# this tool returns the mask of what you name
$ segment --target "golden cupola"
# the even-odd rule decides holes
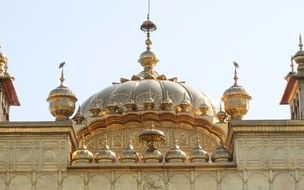
[[[117,159],[116,156],[116,155],[109,147],[107,142],[108,142],[106,138],[105,141],[104,147],[99,150],[95,155],[94,159],[96,163],[115,163]]]
[[[247,92],[242,86],[238,85],[237,80],[238,80],[237,73],[238,64],[235,62],[233,62],[235,67],[234,78],[234,85],[225,91],[223,95],[222,100],[224,103],[225,112],[229,115],[230,119],[235,120],[241,120],[246,113],[248,112],[249,108],[249,100],[251,100],[251,97]]]
[[[201,143],[199,140],[197,143],[197,146],[193,149],[189,159],[192,163],[201,162],[208,162],[209,160],[209,154],[204,150],[203,149],[201,145]]]
[[[222,143],[213,153],[211,157],[212,162],[230,162],[232,159],[232,155],[223,144],[223,141]]]
[[[185,152],[181,150],[178,144],[177,145],[177,141],[175,138],[174,143],[174,145],[167,153],[165,157],[166,162],[171,163],[177,162],[178,163],[182,163],[186,161],[188,157],[187,156]]]
[[[84,144],[84,135],[82,140],[81,138],[81,140],[79,146],[79,148],[75,151],[72,153],[72,162],[73,164],[80,163],[91,163],[93,160],[93,156],[92,152],[90,152]]]
[[[128,145],[122,152],[121,156],[119,157],[119,161],[122,163],[135,163],[139,162],[140,158],[138,153],[134,150],[132,143],[132,140],[130,140]]]
[[[60,85],[49,93],[47,100],[49,103],[49,108],[50,112],[56,119],[57,120],[68,120],[71,115],[75,112],[75,104],[77,100],[77,99],[73,92],[67,87],[63,85],[64,79],[64,75],[63,70],[64,62],[60,64],[59,68],[61,68],[62,69],[60,81],[61,81]]]

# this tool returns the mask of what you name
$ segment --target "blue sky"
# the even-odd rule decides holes
[[[169,77],[176,76],[219,102],[223,92],[233,84],[233,61],[237,61],[240,65],[239,74],[239,82],[253,97],[246,119],[284,119],[289,118],[289,106],[280,106],[279,102],[286,84],[284,77],[290,70],[290,58],[298,49],[298,37],[300,33],[304,34],[303,13],[304,1],[300,0],[285,1],[281,0],[256,1],[236,0],[227,1],[219,0],[192,0],[188,1],[176,0],[151,0],[151,20],[157,24],[158,28],[152,35],[152,49],[158,55],[160,62],[155,69]],[[21,103],[21,107],[12,107],[11,112],[11,120],[53,120],[48,110],[48,104],[46,100],[49,92],[59,84],[60,71],[57,67],[62,61],[66,61],[65,73],[66,85],[71,88],[79,99],[78,104],[82,103],[86,98],[108,86],[114,81],[119,81],[120,77],[128,78],[142,70],[137,62],[139,54],[144,50],[145,34],[139,30],[139,25],[145,20],[147,11],[147,2],[143,0],[122,1],[116,0],[109,1],[97,0],[82,1],[78,0],[26,0],[10,0],[1,2],[1,14],[0,21],[1,25],[0,36],[1,51],[9,57],[9,71],[16,79],[14,83]]]

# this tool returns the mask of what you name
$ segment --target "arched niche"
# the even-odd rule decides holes
[[[287,172],[285,173],[281,173],[275,176],[274,181],[274,189],[277,190],[285,190],[289,189],[291,190],[295,189],[295,182],[294,178],[290,175],[291,174]]]
[[[235,190],[239,190],[243,189],[243,183],[239,175],[233,173],[229,173],[225,175],[222,179],[222,190],[230,190],[234,189]]]
[[[135,177],[129,174],[123,174],[119,176],[116,180],[115,186],[115,190],[116,190],[137,189],[137,181]]]
[[[4,176],[5,175],[0,175],[0,190],[5,190]]]
[[[195,183],[195,189],[199,190],[200,189],[216,189],[217,187],[217,183],[215,177],[209,174],[206,174],[204,173],[200,175],[196,178]]]
[[[84,181],[83,176],[75,174],[71,174],[73,175],[70,175],[66,177],[65,178],[63,182],[63,190],[83,190],[84,188]]]
[[[52,175],[41,175],[37,180],[36,189],[39,190],[41,189],[46,190],[54,190],[58,188],[58,181],[56,176]]]
[[[257,173],[250,175],[250,177],[248,179],[248,190],[268,190],[269,188],[269,182],[267,176],[261,173]]]
[[[186,175],[180,174],[176,174],[172,176],[169,181],[169,190],[183,190],[190,189],[190,183],[189,179]]]
[[[32,190],[32,186],[30,178],[27,176],[22,175],[18,175],[16,176],[12,179],[10,184],[9,186],[9,190]]]
[[[95,174],[97,175],[94,175],[90,178],[89,183],[89,189],[92,190],[99,190],[101,189],[106,190],[110,190],[111,187],[109,178],[103,175]]]

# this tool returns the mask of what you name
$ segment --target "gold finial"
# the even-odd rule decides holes
[[[152,41],[150,39],[150,32],[152,32],[156,30],[157,28],[155,24],[151,21],[150,20],[150,0],[148,0],[148,8],[147,21],[146,21],[141,25],[140,29],[145,32],[147,33],[147,38],[145,42],[146,46],[147,46],[146,49],[149,50],[150,50],[150,46],[152,45]]]
[[[299,36],[299,45],[301,51],[303,47],[303,46],[301,34]]]
[[[60,86],[63,86],[63,83],[65,79],[64,78],[64,68],[65,62],[63,62],[59,65],[59,69],[61,69],[61,75],[60,79],[61,83]]]
[[[151,121],[151,129],[154,129],[155,128],[154,121]]]
[[[107,147],[108,147],[108,137],[105,133],[104,138],[104,146]]]
[[[196,146],[201,146],[202,142],[201,138],[200,137],[196,137],[195,142],[196,140]]]
[[[237,84],[238,77],[237,74],[237,68],[239,68],[239,66],[237,62],[233,61],[233,64],[235,68],[234,73],[234,78],[233,78],[235,82],[234,85],[235,87]]]
[[[80,141],[79,148],[82,149],[86,149],[85,144],[84,146],[85,142],[85,135],[83,132],[82,136],[82,140],[81,138]]]
[[[152,97],[152,93],[150,88],[149,91],[149,101],[154,102],[154,99]]]
[[[174,147],[178,148],[178,137],[175,137],[173,143],[174,143]]]

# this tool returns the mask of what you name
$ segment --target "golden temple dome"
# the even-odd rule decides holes
[[[72,157],[72,163],[91,163],[93,160],[93,156],[92,152],[89,151],[85,145],[84,144],[82,139],[79,147],[79,149],[77,149],[77,150],[73,152]]]
[[[63,85],[64,80],[63,73],[63,69],[64,61],[60,66],[61,69],[62,67],[61,78],[60,77],[61,85],[54,89],[50,92],[48,97],[47,100],[49,103],[49,109],[51,113],[56,119],[57,120],[67,120],[75,111],[75,103],[77,99],[73,92],[67,87]]]
[[[230,119],[242,119],[244,115],[248,112],[249,106],[249,100],[251,100],[251,97],[243,87],[237,84],[238,77],[237,76],[237,71],[236,69],[240,66],[235,62],[234,61],[235,70],[234,81],[235,79],[234,85],[225,91],[223,95],[222,100],[224,103],[225,111],[230,117]]]
[[[193,114],[200,112],[200,106],[203,104],[209,107],[206,115],[215,116],[217,112],[217,108],[209,98],[203,93],[185,84],[181,83],[173,82],[169,80],[148,80],[144,79],[137,81],[132,81],[132,80],[122,83],[113,85],[99,92],[92,96],[83,103],[81,107],[81,112],[86,118],[92,116],[90,109],[97,107],[101,110],[102,113],[106,113],[107,107],[110,103],[115,102],[117,106],[117,113],[122,113],[132,111],[138,111],[138,112],[147,110],[145,106],[146,103],[153,104],[152,110],[157,111],[165,111],[170,106],[164,106],[164,103],[173,106],[182,106],[186,105],[192,108],[191,110]],[[169,96],[170,102],[165,102]],[[184,103],[185,98],[187,104],[180,104]],[[131,103],[130,107],[126,107]],[[132,102],[129,102],[131,98]]]
[[[197,162],[207,162],[209,161],[209,157],[208,153],[204,150],[203,149],[199,141],[197,145],[195,148],[194,148],[190,156],[189,160],[194,163]]]
[[[220,145],[213,153],[211,157],[212,162],[230,162],[232,160],[232,156],[230,152],[222,145]]]
[[[95,155],[94,159],[96,163],[103,163],[107,162],[111,163],[115,163],[117,158],[116,159],[116,154],[111,150],[110,149],[107,143],[107,141],[106,139],[104,147],[99,150]]]
[[[166,162],[170,163],[177,162],[183,163],[184,162],[187,160],[187,156],[185,152],[181,150],[179,146],[177,144],[177,140],[175,140],[174,143],[173,149],[172,147],[167,153],[165,157]]]
[[[138,153],[134,150],[132,143],[132,141],[130,140],[128,145],[122,152],[121,156],[119,157],[119,161],[122,163],[135,163],[139,162],[140,158]]]
[[[176,77],[170,78],[169,79],[164,75],[159,75],[154,69],[155,64],[156,66],[157,60],[156,55],[151,50],[150,32],[156,30],[155,24],[148,19],[142,25],[140,29],[147,33],[146,49],[140,56],[139,61],[143,67],[143,71],[136,75],[134,75],[129,79],[121,78],[120,83],[113,83],[113,85],[108,87],[93,95],[84,102],[81,107],[81,113],[87,118],[100,116],[101,117],[108,114],[119,114],[128,112],[155,111],[163,111],[186,112],[195,115],[206,115],[215,117],[218,110],[217,106],[203,93],[200,91],[192,88],[183,82],[179,82]],[[115,110],[109,112],[108,105],[115,103]],[[203,111],[201,105],[205,105],[204,110]],[[94,113],[90,111],[94,107]],[[96,109],[100,109],[96,115]]]

